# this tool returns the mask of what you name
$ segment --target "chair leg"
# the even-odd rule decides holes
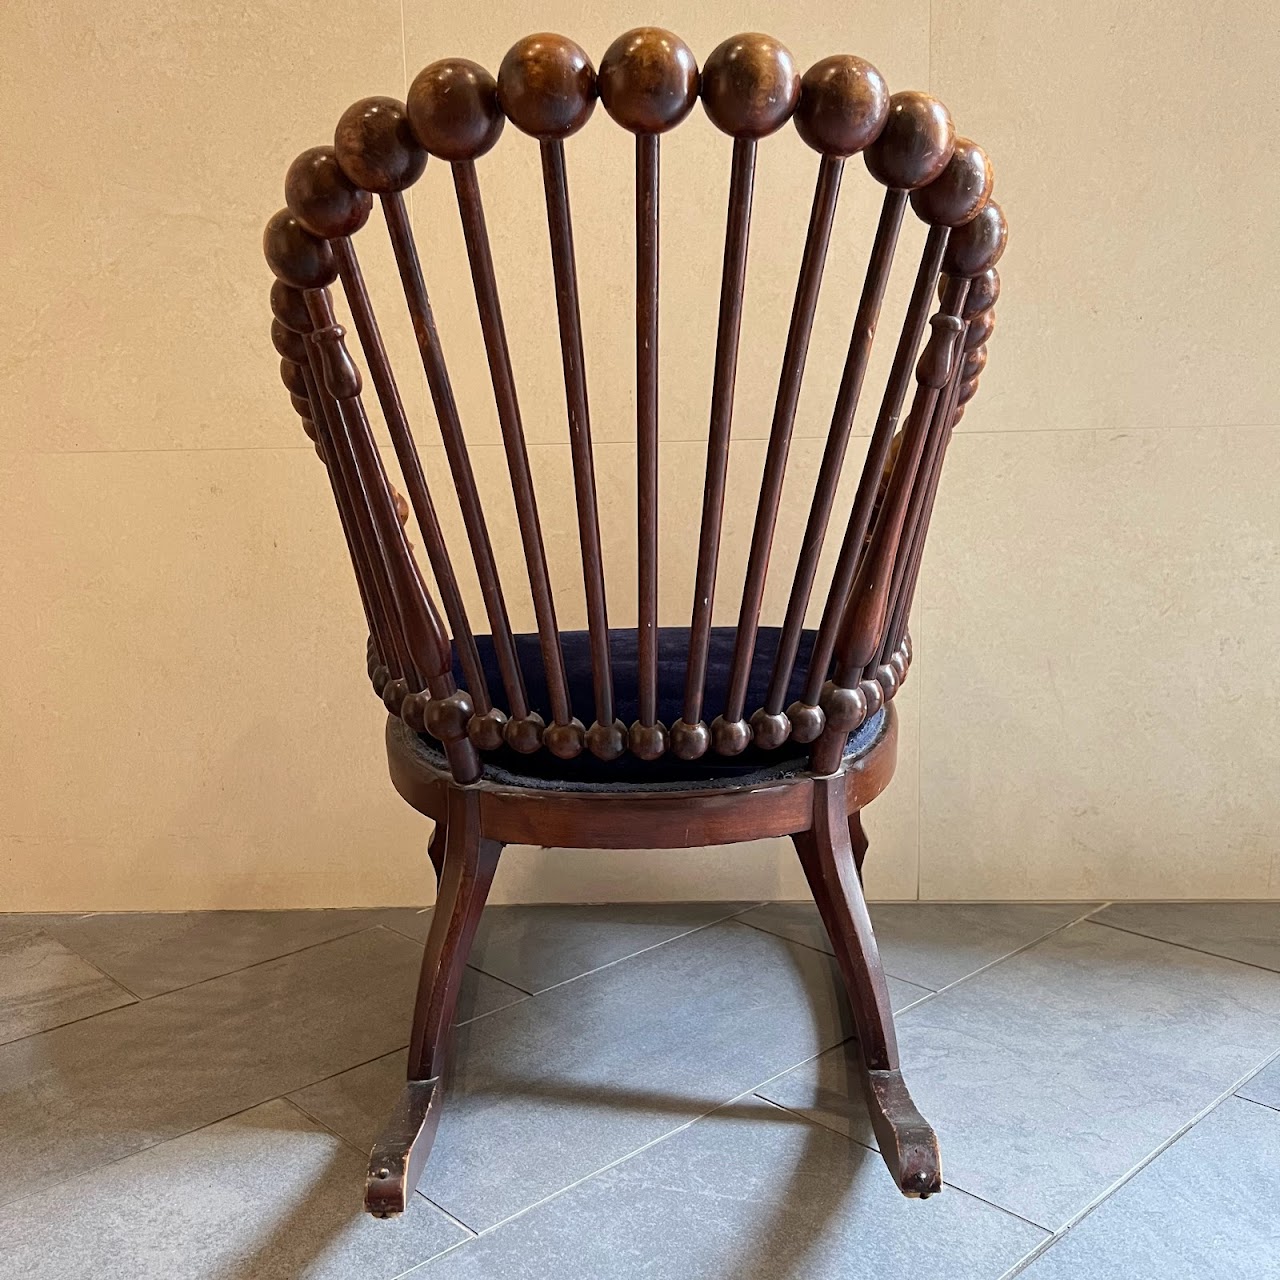
[[[909,1196],[926,1197],[942,1189],[937,1137],[914,1105],[901,1073],[893,1018],[884,974],[862,890],[855,832],[861,836],[861,823],[846,814],[843,777],[814,778],[815,797],[812,829],[793,837],[806,877],[831,941],[851,1005],[863,1068],[864,1092],[881,1154],[901,1190]]]
[[[441,820],[436,826],[428,845],[428,856],[434,871],[438,888],[443,872],[443,864],[444,854],[447,842],[447,822]]]
[[[863,866],[868,847],[868,840],[862,825],[860,811],[856,811],[848,816],[848,828],[855,868],[860,885],[864,883],[863,876]]]
[[[376,1216],[385,1217],[404,1211],[424,1169],[438,1125],[444,1090],[444,1075],[463,972],[503,846],[480,835],[478,792],[456,787],[450,793],[436,903],[423,958],[409,1048],[408,1080],[385,1131],[372,1148],[366,1185],[365,1208]]]

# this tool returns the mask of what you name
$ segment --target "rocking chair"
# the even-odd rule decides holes
[[[496,76],[462,58],[433,62],[414,80],[406,103],[382,96],[357,101],[339,120],[333,144],[302,152],[285,176],[286,207],[269,220],[264,239],[282,378],[329,477],[368,624],[368,673],[389,714],[386,738],[392,784],[437,827],[428,849],[439,886],[414,1009],[406,1089],[370,1160],[365,1207],[379,1216],[402,1212],[420,1177],[440,1118],[450,1038],[463,970],[503,845],[630,848],[641,830],[646,845],[672,849],[786,836],[793,839],[847,988],[865,1072],[865,1095],[882,1157],[903,1193],[924,1198],[942,1187],[936,1136],[913,1103],[901,1073],[887,989],[860,882],[867,845],[859,813],[890,781],[897,753],[893,699],[911,664],[908,618],[945,451],[985,364],[1006,230],[985,152],[956,133],[945,106],[922,92],[890,93],[877,69],[853,55],[824,58],[801,77],[788,50],[767,35],[743,34],[723,42],[701,67],[676,35],[649,27],[620,36],[596,70],[572,40],[544,33],[518,42]],[[685,118],[698,102],[733,145],[695,588],[688,627],[658,627],[659,137]],[[611,118],[635,136],[637,627],[610,629],[567,177],[566,140],[588,121],[598,95]],[[588,628],[559,629],[476,163],[496,145],[507,119],[540,146]],[[760,141],[790,121],[820,158],[735,627],[713,626],[755,167]],[[424,171],[429,154],[450,165],[516,511],[537,633],[515,635],[403,194]],[[763,626],[765,584],[805,363],[845,162],[858,153],[885,193],[782,623]],[[351,237],[370,217],[375,195],[381,205],[483,599],[488,632],[474,630]],[[907,205],[929,228],[850,510],[837,512],[837,488]],[[362,382],[328,287],[339,281],[403,478],[407,504],[389,480],[361,398]],[[836,515],[846,524],[817,628],[805,629],[824,539]],[[413,511],[432,581],[421,572],[404,526]]]

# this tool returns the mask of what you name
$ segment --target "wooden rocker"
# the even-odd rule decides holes
[[[413,1017],[406,1088],[370,1160],[365,1206],[380,1217],[403,1211],[423,1171],[444,1101],[450,1038],[465,963],[504,843],[607,848],[680,848],[791,836],[848,988],[874,1132],[891,1175],[906,1195],[926,1197],[942,1188],[937,1139],[913,1103],[902,1075],[884,976],[860,883],[866,841],[858,814],[890,781],[897,753],[893,699],[912,662],[907,622],[947,444],[984,367],[1006,230],[985,152],[955,132],[946,107],[923,92],[890,93],[876,68],[853,55],[824,58],[802,76],[780,43],[757,33],[727,39],[699,66],[676,35],[644,27],[614,41],[596,73],[583,50],[563,36],[534,35],[514,45],[495,77],[466,59],[436,61],[415,78],[406,103],[380,96],[356,102],[339,120],[333,144],[304,151],[286,173],[286,206],[267,223],[264,252],[274,274],[272,335],[286,387],[329,477],[368,624],[368,673],[389,714],[386,739],[392,781],[403,798],[437,824],[429,850],[439,885]],[[734,139],[694,597],[685,626],[658,626],[659,137],[691,113],[699,99],[712,123]],[[609,627],[564,141],[587,123],[598,95],[610,117],[635,136],[636,491],[637,626]],[[497,144],[507,119],[540,147],[587,618],[586,631],[560,630],[482,203],[478,161]],[[820,159],[762,476],[749,495],[756,512],[735,626],[713,623],[758,142],[791,122]],[[450,165],[516,512],[536,632],[515,634],[403,194],[431,157]],[[819,471],[795,565],[773,564],[791,585],[780,624],[764,625],[765,586],[802,378],[845,162],[859,152],[884,194]],[[448,477],[425,474],[353,241],[378,197],[450,468]],[[836,492],[907,206],[928,228],[852,504],[837,510]],[[456,493],[488,631],[474,629],[433,499],[433,485]],[[362,401],[363,378],[347,347],[329,287],[338,280],[397,460],[407,504],[389,479]],[[845,525],[824,597],[817,593],[819,556],[833,518]],[[404,527],[413,514],[430,575],[420,570]]]

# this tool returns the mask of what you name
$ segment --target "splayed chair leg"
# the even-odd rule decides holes
[[[408,1080],[387,1127],[375,1144],[370,1158],[365,1197],[366,1211],[383,1218],[404,1211],[424,1169],[437,1128],[443,1099],[445,1067],[464,969],[503,846],[480,835],[478,792],[456,787],[450,793],[447,822],[437,831],[432,843],[443,840],[437,898],[423,958],[409,1049]]]
[[[812,829],[793,838],[813,896],[831,941],[851,1005],[862,1061],[865,1096],[881,1154],[900,1189],[908,1196],[926,1197],[942,1189],[942,1182],[936,1134],[915,1107],[900,1071],[895,1029],[884,974],[861,886],[861,859],[867,846],[858,818],[846,815],[844,777],[814,778],[815,802]]]
[[[868,840],[862,826],[860,811],[856,811],[848,816],[848,827],[853,859],[858,879],[860,884],[864,883],[863,866],[868,847]]]

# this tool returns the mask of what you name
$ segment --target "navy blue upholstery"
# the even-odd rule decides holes
[[[769,753],[753,747],[731,759],[711,753],[697,761],[681,761],[668,753],[655,762],[643,762],[628,753],[614,762],[603,762],[585,752],[573,761],[561,761],[544,750],[526,757],[506,747],[483,755],[490,772],[503,775],[508,781],[541,781],[543,785],[607,785],[619,782],[662,784],[696,784],[743,777],[762,770],[774,772],[803,768],[810,748],[791,743]],[[658,630],[658,718],[668,726],[681,716],[688,649],[688,627],[671,627]],[[629,726],[638,716],[637,630],[613,629],[610,638],[616,716]],[[573,712],[588,726],[596,718],[587,631],[560,633]],[[723,711],[737,629],[722,627],[712,629],[704,701],[704,719],[708,722]],[[763,704],[781,629],[763,626],[758,632],[744,713],[747,718]],[[537,633],[514,636],[531,706],[546,715],[550,704]],[[499,706],[507,703],[491,636],[479,635],[475,639],[492,697]],[[804,631],[784,707],[799,696],[816,634]],[[878,736],[883,717],[876,717],[854,740],[868,744]],[[462,687],[466,684],[455,651],[454,677]]]

